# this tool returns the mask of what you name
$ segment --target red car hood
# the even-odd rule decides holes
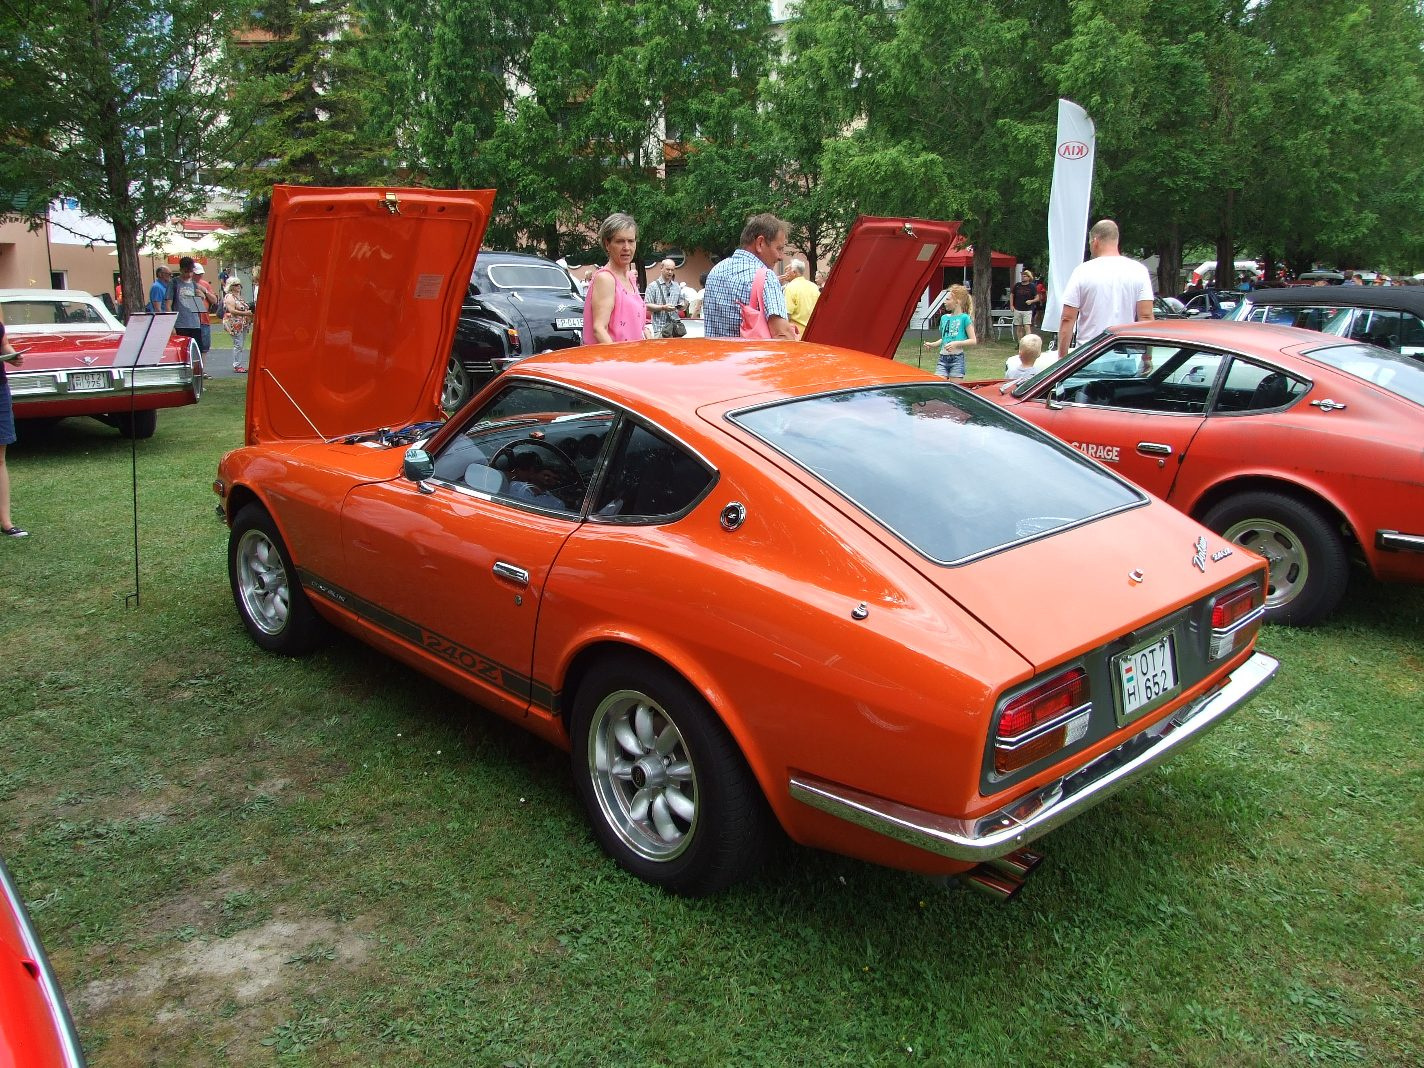
[[[22,325],[7,331],[7,337],[13,346],[25,352],[23,367],[10,370],[27,371],[112,366],[124,335],[122,331],[90,328],[63,333],[47,332],[26,333]],[[163,362],[185,363],[188,350],[189,339],[175,335],[169,339],[162,358]]]
[[[801,340],[809,342],[841,346],[892,359],[920,295],[931,285],[939,292],[943,257],[958,236],[960,223],[865,216],[856,221],[839,255]]]
[[[293,439],[330,439],[357,432],[441,418],[440,392],[458,315],[494,201],[494,191],[274,186],[253,337],[247,400],[247,443]]]

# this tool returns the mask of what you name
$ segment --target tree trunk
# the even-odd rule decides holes
[[[1227,188],[1221,208],[1218,233],[1215,241],[1217,260],[1215,286],[1218,291],[1235,289],[1236,283],[1236,276],[1234,264],[1233,227],[1234,190]]]
[[[973,318],[976,336],[982,342],[989,340],[992,311],[992,223],[989,216],[981,219],[975,229],[972,264],[972,290],[974,309]]]
[[[1157,276],[1158,286],[1158,293],[1164,296],[1175,296],[1180,292],[1181,265],[1181,245],[1179,224],[1173,221],[1167,234],[1158,241],[1157,252],[1159,259]]]

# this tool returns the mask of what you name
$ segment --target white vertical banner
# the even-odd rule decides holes
[[[1045,332],[1056,332],[1062,313],[1061,297],[1075,268],[1083,261],[1088,227],[1088,218],[1095,153],[1095,126],[1085,109],[1061,97],[1058,102],[1058,124],[1048,222],[1049,264],[1046,303],[1042,321]]]

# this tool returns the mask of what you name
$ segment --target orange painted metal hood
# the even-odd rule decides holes
[[[493,205],[494,191],[276,186],[273,190],[267,237],[260,275],[247,399],[247,442],[330,439],[358,432],[441,418],[440,390],[460,307]]]
[[[892,359],[920,295],[932,285],[938,293],[943,258],[958,237],[961,223],[898,218],[864,217],[857,219],[835,263],[802,340],[815,343],[836,345]]]

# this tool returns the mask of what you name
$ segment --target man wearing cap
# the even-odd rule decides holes
[[[200,324],[200,350],[205,358],[211,347],[211,313],[219,306],[219,299],[205,279],[205,269],[203,265],[195,261],[193,271],[203,302],[203,307],[199,314]]]
[[[155,269],[155,279],[150,288],[148,302],[145,310],[152,314],[171,312],[173,308],[169,290],[171,272],[168,267],[161,265]]]
[[[172,302],[172,310],[176,312],[175,333],[191,338],[202,350],[202,323],[201,316],[206,310],[206,299],[195,272],[196,263],[191,256],[183,256],[179,262],[180,274],[173,279],[170,294]]]

